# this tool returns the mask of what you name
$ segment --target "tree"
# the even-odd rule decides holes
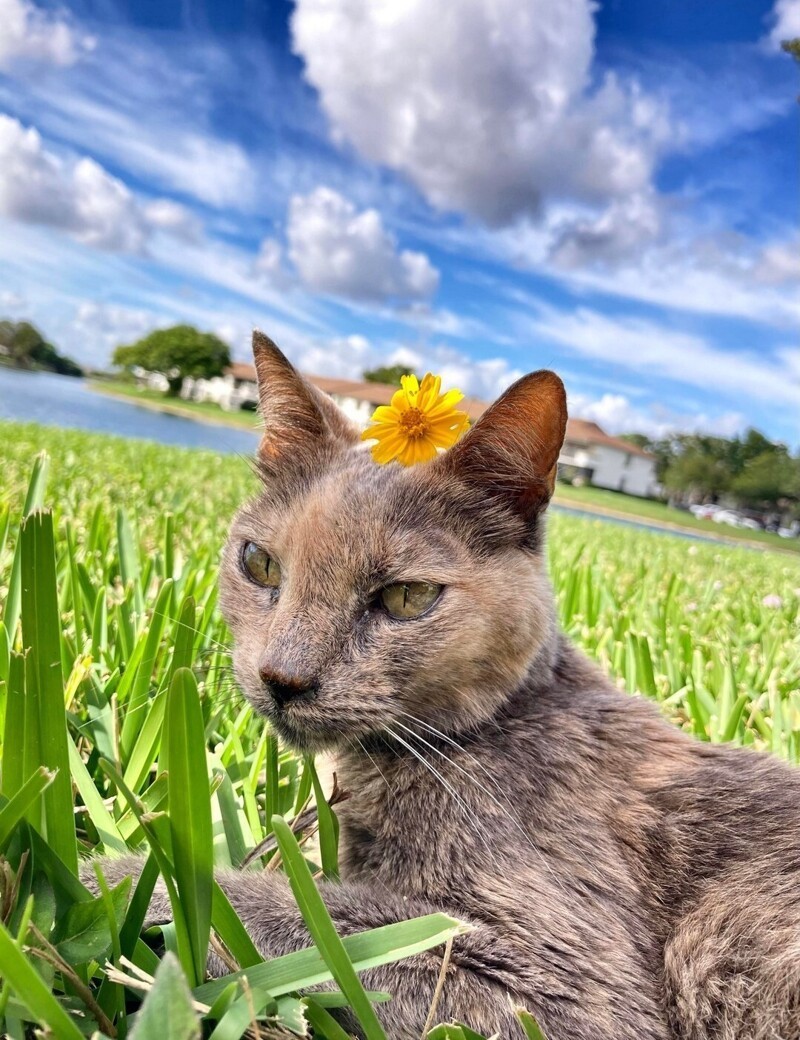
[[[793,57],[796,62],[800,63],[800,37],[783,40],[781,43],[781,47],[783,51]],[[800,102],[800,96],[798,96],[798,102]]]
[[[18,367],[43,369],[70,376],[80,376],[84,373],[80,366],[71,359],[60,354],[52,344],[48,342],[34,325],[27,321],[15,322],[3,319],[0,323],[0,346],[4,347],[13,363]]]
[[[650,450],[652,446],[652,441],[647,435],[639,433],[624,433],[619,435],[619,439],[623,440],[636,446],[644,450]]]
[[[178,325],[170,328],[154,331],[133,344],[120,346],[115,349],[112,360],[114,365],[127,369],[139,366],[149,371],[161,372],[168,379],[170,396],[178,396],[185,378],[209,378],[222,374],[231,362],[229,346],[215,335],[202,332],[189,325]]]
[[[365,381],[396,386],[400,385],[401,377],[406,375],[411,374],[409,367],[401,364],[389,366],[379,366],[374,369],[365,371],[362,375]]]
[[[800,493],[800,461],[791,458],[786,451],[771,450],[750,459],[745,465],[742,471],[733,481],[731,491],[741,504],[756,507],[765,505],[774,506],[783,500],[796,499]]]
[[[800,62],[800,37],[789,39],[781,41],[781,47],[784,52],[792,56],[796,61]]]
[[[722,459],[694,450],[689,450],[677,456],[669,465],[664,475],[664,482],[667,488],[681,492],[692,492],[707,496],[716,497],[729,489],[732,475]]]

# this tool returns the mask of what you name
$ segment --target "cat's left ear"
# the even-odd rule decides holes
[[[350,446],[359,443],[359,432],[330,397],[309,383],[293,366],[273,341],[257,329],[253,334],[252,346],[257,377],[260,411],[263,423],[263,435],[257,452],[263,465],[295,463],[304,464],[317,455],[333,448]]]
[[[552,371],[542,370],[525,376],[509,387],[499,399],[487,409],[465,436],[434,462],[450,475],[479,489],[487,498],[502,501],[529,522],[547,506],[555,487],[558,459],[566,432],[567,412],[566,392],[561,379]]]

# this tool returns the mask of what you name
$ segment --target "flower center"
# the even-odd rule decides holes
[[[412,439],[418,438],[424,436],[428,430],[428,422],[426,417],[422,411],[413,406],[403,413],[399,421],[399,425],[400,429],[405,436]]]

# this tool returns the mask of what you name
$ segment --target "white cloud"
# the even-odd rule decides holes
[[[10,290],[5,290],[0,293],[0,305],[5,309],[11,310],[15,312],[25,307],[27,302],[26,297],[21,293]]]
[[[279,277],[283,270],[283,249],[280,243],[274,238],[267,238],[262,241],[254,266],[256,272],[263,275],[269,280]]]
[[[18,221],[49,225],[67,230],[83,243],[104,249],[134,252],[141,250],[146,236],[145,224],[132,194],[123,183],[109,174],[90,158],[83,158],[68,165],[44,147],[41,137],[35,129],[23,127],[16,119],[0,114],[0,212]]]
[[[330,188],[320,187],[307,196],[293,195],[289,204],[287,235],[289,255],[304,283],[313,290],[366,302],[379,302],[387,299],[404,300],[424,299],[432,295],[438,286],[439,274],[424,254],[407,250],[398,251],[394,238],[384,227],[380,214],[374,208],[358,212],[352,203]]]
[[[623,199],[615,200],[600,215],[577,215],[563,219],[556,217],[551,221],[551,239],[548,249],[548,257],[558,268],[571,270],[590,266],[617,266],[628,258],[640,254],[642,250],[657,238],[662,227],[662,205],[653,191],[634,193]]]
[[[187,242],[198,242],[202,236],[202,228],[199,219],[182,205],[168,199],[157,199],[143,206],[144,217],[151,228],[161,230]]]
[[[800,0],[777,0],[772,10],[770,17],[772,24],[768,38],[769,43],[775,48],[779,48],[782,41],[800,37]]]
[[[83,245],[114,252],[141,253],[154,229],[187,240],[196,240],[200,233],[198,222],[185,208],[169,200],[161,199],[142,205],[126,185],[89,157],[64,159],[46,148],[38,131],[31,127],[26,128],[16,119],[0,113],[0,214],[20,222],[54,227],[68,232]]]
[[[129,26],[117,33],[106,24],[98,50],[54,81],[52,77],[27,77],[11,85],[0,83],[0,103],[36,125],[49,137],[63,141],[77,151],[88,151],[103,163],[133,174],[153,190],[180,193],[215,207],[243,210],[253,206],[259,188],[253,164],[245,149],[210,125],[219,110],[215,97],[226,73],[233,75],[234,54],[202,41],[181,41],[156,44],[153,32],[138,32]],[[263,181],[271,185],[273,169]],[[234,73],[241,78],[241,67]]]
[[[165,316],[144,308],[133,307],[90,300],[78,302],[72,321],[62,326],[59,331],[59,343],[70,346],[69,353],[102,368],[109,367],[112,350],[119,345],[132,343],[159,327],[165,327],[173,323]],[[77,353],[72,354],[74,343]]]
[[[63,15],[43,10],[27,0],[0,0],[0,70],[7,71],[16,63],[23,60],[65,66],[74,63],[82,53],[93,48],[95,42],[91,37],[79,34]]]
[[[570,393],[568,403],[570,414],[577,418],[594,421],[610,434],[643,433],[653,438],[662,438],[673,432],[695,432],[731,437],[742,431],[746,424],[744,415],[734,411],[713,415],[703,412],[681,412],[659,405],[642,406],[636,405],[625,395],[607,392],[598,398],[579,393]]]
[[[752,265],[753,276],[760,282],[772,285],[795,284],[800,284],[800,240],[771,243],[764,247]]]
[[[706,391],[742,398],[754,397],[778,406],[800,407],[800,382],[796,377],[791,359],[785,352],[772,358],[739,351],[727,351],[712,345],[699,336],[667,328],[644,319],[611,317],[583,307],[567,313],[539,305],[539,315],[530,319],[530,329],[537,337],[561,345],[571,353],[638,373],[649,380],[659,376]]]
[[[316,87],[337,137],[351,141],[364,156],[406,174],[435,206],[466,212],[494,226],[523,217],[538,219],[543,200],[572,200],[604,209],[608,204],[648,190],[656,158],[665,147],[674,145],[675,132],[662,106],[632,83],[624,83],[609,74],[596,90],[588,90],[594,47],[594,4],[589,0],[530,0],[464,0],[447,12],[421,0],[298,0],[292,21],[294,48],[305,59],[307,79]]]
[[[638,256],[614,257],[614,234],[607,238],[598,233],[603,225],[587,224],[583,230],[579,213],[572,207],[560,207],[539,227],[523,224],[496,231],[474,228],[451,228],[435,231],[436,243],[459,257],[472,256],[558,279],[578,293],[595,292],[628,300],[637,300],[673,310],[748,319],[779,328],[796,327],[800,320],[800,265],[798,261],[800,246],[793,230],[763,245],[731,232],[703,234],[689,228],[667,240],[666,234],[641,249]],[[489,280],[491,289],[528,307],[537,300],[504,279],[495,277]],[[417,224],[416,236],[435,235]]]

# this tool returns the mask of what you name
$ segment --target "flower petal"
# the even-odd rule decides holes
[[[401,387],[404,393],[411,396],[416,396],[421,389],[416,376],[412,374],[400,377]]]
[[[376,408],[372,415],[371,420],[374,423],[389,422],[395,422],[399,421],[401,414],[398,410],[391,406],[382,405]]]

